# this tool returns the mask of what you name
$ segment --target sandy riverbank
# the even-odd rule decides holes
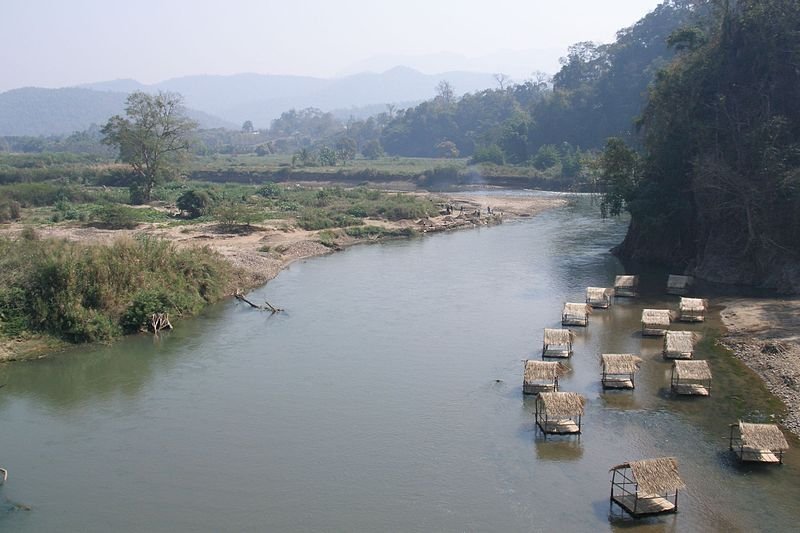
[[[132,230],[106,230],[75,224],[44,225],[35,229],[43,238],[61,238],[96,245],[109,244],[117,239],[143,234],[166,239],[180,246],[206,245],[221,254],[233,265],[236,275],[230,290],[231,294],[238,289],[247,290],[260,286],[277,276],[281,270],[296,261],[333,252],[357,244],[374,241],[369,238],[353,238],[340,231],[334,231],[335,239],[322,239],[319,231],[309,231],[298,228],[293,219],[279,219],[252,226],[227,229],[213,223],[194,224],[178,226],[166,224],[144,224]],[[451,214],[441,214],[423,219],[394,221],[366,218],[363,225],[378,226],[388,230],[413,229],[415,233],[422,234],[496,224],[510,219],[533,216],[545,210],[565,205],[568,201],[562,197],[530,197],[469,194],[434,194],[435,198],[452,206]],[[0,341],[0,360],[37,358],[62,348],[64,344],[53,338]],[[24,226],[17,224],[0,225],[0,235],[14,236],[20,233]],[[493,215],[488,214],[487,207],[491,208]],[[430,194],[415,192],[409,194]]]
[[[770,390],[785,403],[787,410],[786,418],[783,422],[786,427],[800,437],[800,298],[728,298],[719,302],[726,307],[721,313],[722,321],[728,331],[719,342],[729,349],[764,380]]]

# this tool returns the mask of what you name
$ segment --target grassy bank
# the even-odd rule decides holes
[[[33,334],[45,334],[69,342],[85,342],[106,340],[145,328],[150,316],[159,311],[175,316],[192,315],[210,303],[220,300],[230,290],[231,268],[218,254],[207,248],[178,249],[169,242],[151,238],[122,239],[108,246],[84,244],[55,239],[38,239],[33,231],[26,231],[18,239],[0,238],[0,337],[7,339],[26,338]]]

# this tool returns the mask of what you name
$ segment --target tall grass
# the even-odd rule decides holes
[[[145,237],[120,240],[109,246],[89,245],[54,239],[36,239],[30,234],[27,239],[0,239],[0,332],[6,336],[14,336],[29,332],[46,332],[72,342],[107,340],[125,332],[135,331],[146,326],[149,316],[155,312],[167,312],[178,316],[196,313],[207,304],[221,299],[225,294],[230,277],[230,266],[215,252],[207,248],[181,249],[166,241]]]

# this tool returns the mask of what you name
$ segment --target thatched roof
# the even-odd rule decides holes
[[[674,361],[674,367],[676,375],[679,379],[694,380],[710,380],[712,376],[708,363],[704,360],[695,360],[691,361]]]
[[[739,426],[742,444],[747,447],[750,447],[761,450],[770,450],[774,451],[783,450],[787,450],[789,447],[787,440],[776,424],[762,424],[746,423],[739,420]]]
[[[681,297],[680,301],[679,308],[681,312],[688,311],[702,312],[706,310],[708,305],[708,301],[704,299],[694,298],[689,298]]]
[[[637,286],[638,282],[638,276],[632,275],[621,275],[615,277],[614,287],[632,288]]]
[[[668,493],[686,487],[678,474],[677,459],[670,457],[661,458],[633,461],[615,466],[611,470],[617,470],[625,468],[630,468],[634,479],[638,486],[637,492],[647,494],[651,494],[655,495]]]
[[[665,349],[667,352],[688,353],[692,352],[694,348],[694,344],[696,337],[695,333],[688,331],[667,331],[665,338]]]
[[[600,301],[605,299],[613,294],[613,289],[609,288],[591,287],[587,287],[586,292],[586,299],[593,301]]]
[[[571,392],[543,392],[539,394],[538,399],[543,403],[545,412],[548,416],[559,417],[571,417],[583,414],[586,401],[584,397],[577,393]]]
[[[565,345],[573,342],[575,336],[573,332],[567,329],[555,329],[545,328],[544,330],[543,343],[550,345]]]
[[[557,377],[565,374],[567,369],[558,362],[550,362],[534,360],[525,360],[524,381],[526,383],[543,380],[552,381]]]
[[[667,288],[678,289],[683,289],[687,287],[692,283],[693,279],[691,276],[677,275],[669,275],[667,283]]]
[[[641,357],[631,354],[601,354],[601,364],[604,370],[608,374],[631,374],[637,371],[642,361]]]
[[[591,311],[591,307],[584,303],[565,303],[563,308],[562,315],[575,316],[583,316],[588,315]]]
[[[671,320],[671,313],[669,310],[659,309],[644,309],[642,312],[642,323],[650,325],[669,325]]]

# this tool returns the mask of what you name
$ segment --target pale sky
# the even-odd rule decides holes
[[[23,86],[58,87],[122,78],[133,78],[146,84],[188,74],[229,74],[247,72],[330,77],[374,56],[453,53],[470,57],[488,56],[501,51],[548,49],[556,57],[563,55],[568,45],[578,41],[612,42],[616,30],[630,25],[657,6],[658,0],[279,0],[0,0],[0,91]]]

